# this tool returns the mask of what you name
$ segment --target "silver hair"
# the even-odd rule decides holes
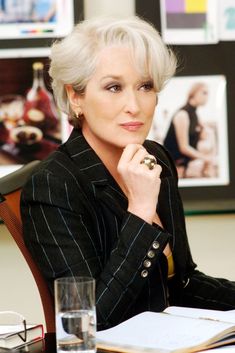
[[[128,46],[130,49],[138,70],[145,76],[152,78],[154,86],[157,92],[160,92],[166,83],[175,73],[177,62],[176,58],[172,50],[165,45],[158,32],[153,25],[138,17],[135,16],[130,18],[117,19],[109,18],[94,18],[83,21],[77,24],[69,35],[63,39],[57,41],[52,45],[50,59],[51,59],[49,73],[52,80],[52,87],[57,104],[59,109],[71,116],[73,113],[70,107],[65,88],[65,84],[71,84],[77,92],[83,93],[88,82],[95,70],[99,53],[103,48],[116,45]]]

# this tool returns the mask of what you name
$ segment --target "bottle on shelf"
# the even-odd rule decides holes
[[[34,62],[32,67],[33,69],[33,81],[32,86],[27,93],[26,98],[24,110],[24,120],[26,124],[38,127],[44,132],[48,132],[48,130],[54,130],[57,126],[59,121],[57,112],[54,101],[53,96],[48,90],[45,85],[44,80],[43,72],[44,66],[42,62]]]

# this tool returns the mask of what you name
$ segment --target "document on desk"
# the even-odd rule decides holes
[[[160,313],[150,312],[144,312],[112,328],[97,333],[97,347],[106,350],[111,350],[115,352],[119,352],[136,353],[141,352],[150,353],[184,353],[197,352],[214,347],[222,346],[226,344],[235,343],[235,312],[221,312],[213,310],[194,309],[190,308],[171,307]],[[235,353],[235,344],[233,349]]]

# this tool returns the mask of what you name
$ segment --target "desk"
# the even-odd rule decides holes
[[[0,348],[0,353],[49,353],[56,353],[56,343],[55,334],[53,333],[46,333],[45,335],[45,339],[22,347],[18,349],[12,350],[7,350],[3,348]],[[111,351],[103,351],[98,349],[96,353],[105,353],[109,352],[110,353],[115,353]]]
[[[45,334],[45,340],[39,341],[23,347],[19,349],[10,351],[9,350],[1,349],[0,347],[0,353],[56,353],[56,343],[55,336],[54,332],[49,334]],[[204,351],[202,352],[207,353],[205,352],[212,353],[234,353],[235,351],[235,346],[224,346],[224,347],[212,349]],[[98,348],[97,353],[116,353],[112,351],[104,351],[99,349]]]
[[[56,353],[56,341],[54,332],[49,334],[45,334],[45,347],[43,353]],[[115,353],[112,351],[104,351],[99,349],[98,348],[97,353]],[[40,351],[34,351],[34,353],[40,353]],[[31,353],[30,351],[29,353]]]

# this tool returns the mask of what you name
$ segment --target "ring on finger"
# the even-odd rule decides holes
[[[149,169],[150,170],[154,169],[155,165],[156,167],[157,161],[155,157],[153,157],[155,156],[149,155],[145,157],[141,160],[140,164],[145,164]]]

